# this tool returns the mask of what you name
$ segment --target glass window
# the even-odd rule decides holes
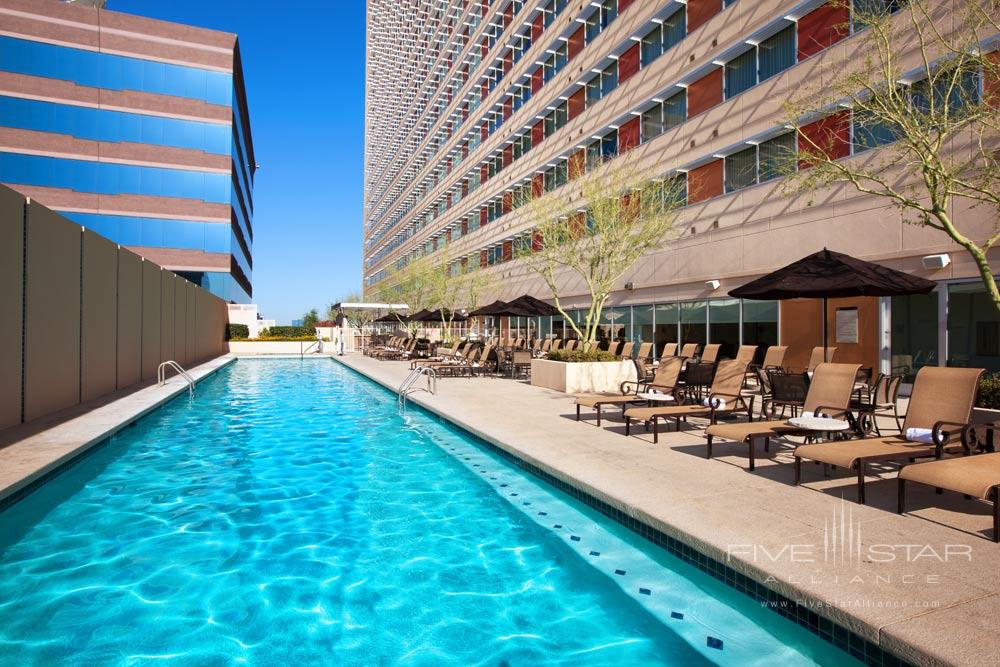
[[[759,151],[759,182],[765,182],[781,176],[795,169],[796,141],[795,134],[790,132],[761,143],[758,147]]]
[[[896,134],[892,125],[880,121],[861,111],[856,110],[853,114],[852,124],[853,134],[853,149],[856,154],[876,147],[894,142],[896,138]]]
[[[662,51],[665,52],[681,41],[686,35],[686,14],[685,7],[683,6],[665,19],[662,27],[663,33],[663,42]]]
[[[725,186],[726,192],[732,192],[756,184],[757,158],[757,148],[754,146],[725,157]]]
[[[687,112],[686,107],[686,90],[682,90],[664,101],[663,106],[663,114],[664,130],[677,126],[685,121]]]
[[[891,373],[903,375],[905,382],[912,383],[918,370],[925,365],[938,366],[938,302],[939,294],[936,290],[930,294],[899,297],[891,297],[891,320],[890,363]]]
[[[760,364],[763,360],[768,346],[778,345],[778,320],[779,306],[777,301],[767,301],[743,300],[742,305],[743,322],[742,329],[742,345],[757,345],[754,362]]]
[[[759,81],[762,81],[794,65],[797,57],[796,44],[796,29],[794,23],[771,37],[764,40],[758,45],[759,69]]]
[[[633,306],[631,315],[632,319],[632,334],[630,338],[636,343],[636,347],[643,342],[653,342],[654,306],[650,305],[645,305],[641,306]]]
[[[720,358],[735,358],[740,342],[739,311],[739,299],[721,299],[709,301],[709,335],[708,342],[721,344],[720,353]]]
[[[703,301],[696,302],[685,302],[680,304],[681,338],[681,343],[696,343],[705,344],[707,336],[706,326],[707,320],[707,303]]]
[[[655,344],[657,357],[661,356],[664,345],[668,343],[677,343],[679,339],[678,325],[679,319],[679,304],[675,303],[668,304],[659,304],[655,306],[655,322],[654,326],[655,332]]]
[[[618,134],[617,130],[614,130],[601,139],[601,154],[604,159],[609,159],[617,155],[618,151]]]
[[[663,116],[663,104],[657,104],[643,112],[641,118],[641,126],[642,140],[645,142],[660,135],[664,131]]]
[[[730,98],[748,89],[757,83],[756,77],[757,73],[756,50],[752,48],[725,64],[725,92],[726,98]]]
[[[975,367],[985,368],[989,372],[1000,371],[1000,316],[987,294],[984,286],[978,282],[948,285],[948,366]]]
[[[618,62],[616,59],[601,72],[601,96],[604,97],[614,90],[618,84]]]
[[[658,25],[644,36],[641,41],[641,63],[643,67],[647,66],[662,54],[663,48],[663,31],[662,26]]]

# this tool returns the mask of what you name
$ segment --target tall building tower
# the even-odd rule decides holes
[[[612,294],[602,320],[608,337],[638,341],[720,343],[730,357],[740,344],[791,344],[790,366],[805,366],[810,347],[820,339],[818,303],[742,301],[726,297],[731,288],[826,247],[946,282],[930,296],[844,300],[830,305],[830,320],[841,309],[846,323],[857,322],[857,335],[835,340],[837,359],[908,374],[923,364],[955,363],[1000,368],[1000,348],[968,333],[1000,327],[971,260],[943,235],[903,224],[884,199],[841,186],[807,206],[784,192],[772,156],[796,147],[796,134],[788,129],[783,102],[794,92],[819,81],[825,67],[844,67],[863,41],[848,4],[811,0],[492,0],[369,0],[364,223],[364,285],[372,291],[394,270],[417,257],[443,252],[456,272],[476,267],[497,273],[498,287],[481,302],[527,294],[552,297],[542,280],[517,260],[517,248],[532,248],[532,222],[514,192],[572,192],[570,163],[591,166],[614,160],[685,184],[686,196],[675,238],[640,260]],[[849,108],[799,127],[845,159],[879,149],[885,138],[859,128]],[[559,300],[579,319],[590,298],[579,281],[566,274]],[[536,330],[557,336],[574,335],[561,318],[540,318]],[[890,12],[898,22],[910,20],[893,0],[863,0],[864,7]],[[986,233],[991,224],[985,210],[961,212],[963,222]],[[950,253],[950,263],[921,261],[929,256]],[[937,313],[949,312],[947,329]]]
[[[0,0],[0,163],[0,181],[60,213],[233,302],[249,302],[252,294],[253,188],[255,161],[238,41],[235,35],[98,9],[102,2],[61,2],[57,0]]]

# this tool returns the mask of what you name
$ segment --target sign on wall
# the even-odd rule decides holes
[[[858,335],[858,311],[857,307],[852,307],[848,308],[837,308],[836,313],[836,343],[858,344]]]

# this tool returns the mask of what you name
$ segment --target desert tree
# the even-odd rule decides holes
[[[992,301],[1000,311],[1000,296],[987,256],[1000,240],[1000,71],[1000,15],[998,0],[908,0],[854,0],[849,29],[859,33],[846,61],[833,62],[814,79],[823,83],[801,90],[786,103],[788,126],[796,128],[797,155],[784,161],[788,188],[805,193],[845,182],[860,192],[882,199],[899,210],[902,222],[940,231],[971,256]],[[854,156],[846,157],[834,148],[836,134],[850,133],[849,117],[853,122]],[[810,130],[827,119],[838,119],[821,132]]]
[[[466,264],[459,258],[453,258],[451,242],[426,258],[430,261],[424,272],[430,291],[429,302],[441,311],[441,321],[444,338],[450,340],[455,317],[461,310],[473,310],[478,307],[480,298],[484,292],[495,284],[495,274],[481,269],[475,264]]]
[[[429,256],[411,258],[409,262],[404,265],[392,268],[378,286],[375,292],[377,298],[381,301],[392,303],[406,303],[410,314],[433,307],[433,262]],[[402,321],[400,313],[395,315],[400,321],[400,325],[412,335],[416,334],[418,323]]]
[[[368,309],[356,308],[343,308],[342,311],[349,326],[353,328],[362,329],[373,322],[374,316],[374,312]],[[335,321],[340,311],[335,307],[337,303],[364,303],[364,294],[359,290],[355,290],[340,299],[336,303],[328,304],[326,316],[328,320]]]
[[[571,161],[572,178],[565,186],[549,193],[540,192],[534,187],[519,195],[516,204],[524,207],[533,229],[531,239],[515,256],[541,278],[551,292],[556,308],[582,341],[595,342],[603,307],[618,283],[642,256],[664,244],[671,237],[676,225],[678,209],[686,202],[686,182],[683,175],[666,178],[652,178],[630,165],[615,160],[585,171]],[[579,277],[591,297],[582,325],[575,322],[563,307],[564,285],[567,276]]]

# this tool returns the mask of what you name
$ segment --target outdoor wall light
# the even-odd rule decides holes
[[[706,287],[711,290],[715,290],[720,287],[721,283],[718,279],[713,279],[705,282]]]
[[[949,253],[944,253],[925,256],[921,258],[922,266],[926,269],[941,269],[946,267],[951,263],[951,259]]]
[[[634,290],[634,283],[632,282],[628,282],[624,284],[624,289],[628,291]]]

